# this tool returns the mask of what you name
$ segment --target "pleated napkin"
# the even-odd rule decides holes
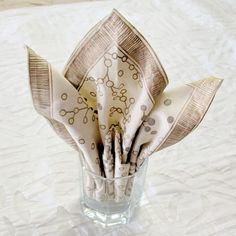
[[[179,142],[194,129],[198,126],[208,109],[222,80],[212,77],[200,80],[174,89],[167,92],[163,92],[168,83],[168,78],[154,51],[144,38],[118,11],[113,10],[111,14],[94,26],[75,49],[65,67],[63,73],[57,72],[47,61],[36,54],[32,49],[28,48],[28,58],[30,85],[34,106],[38,113],[45,117],[58,134],[62,138],[76,150],[82,152],[88,169],[101,176],[108,178],[127,176],[136,172],[146,158],[155,152]],[[111,188],[111,196],[121,200],[124,194],[129,194],[132,185],[128,183],[121,188],[116,189],[116,185]],[[102,198],[104,187],[97,183],[96,189],[89,188],[90,195]]]

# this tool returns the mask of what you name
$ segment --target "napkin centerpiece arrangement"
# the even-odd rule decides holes
[[[62,138],[77,151],[82,151],[88,169],[101,176],[108,178],[113,178],[127,176],[135,173],[146,158],[155,152],[179,142],[198,126],[208,109],[223,80],[212,77],[198,81],[164,92],[168,82],[167,76],[155,52],[144,38],[117,10],[113,10],[111,14],[95,25],[76,48],[68,61],[62,74],[56,71],[47,61],[36,54],[32,49],[28,48],[28,58],[30,85],[34,106],[38,113],[44,116],[58,134]],[[122,199],[124,195],[129,193],[132,183],[121,183],[122,188],[111,187],[110,194],[113,198]],[[104,187],[96,182],[96,189],[89,186],[88,190],[92,196],[103,199]]]

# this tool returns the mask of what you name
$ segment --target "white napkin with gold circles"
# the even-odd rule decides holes
[[[182,139],[198,126],[208,109],[223,80],[212,77],[204,79],[164,92],[168,82],[167,76],[154,51],[141,34],[117,11],[113,10],[111,14],[103,19],[93,27],[75,49],[65,67],[63,73],[58,72],[44,59],[35,53],[32,49],[28,48],[28,57],[30,86],[34,105],[37,112],[45,117],[58,134],[62,138],[76,150],[83,153],[88,169],[97,174],[107,178],[127,176],[136,172],[144,160],[153,153],[176,143]],[[125,193],[129,195],[129,190],[132,183],[127,183],[126,188],[112,188],[112,194],[119,200]],[[104,188],[98,185],[95,189],[90,189],[92,196],[102,197]]]

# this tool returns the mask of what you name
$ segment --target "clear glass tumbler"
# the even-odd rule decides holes
[[[80,167],[80,201],[81,207],[83,214],[92,220],[93,222],[98,223],[105,227],[122,224],[125,224],[129,222],[135,211],[135,210],[139,205],[143,190],[145,179],[148,162],[148,158],[146,158],[137,172],[132,175],[127,176],[123,177],[111,178],[105,178],[94,173],[88,170],[86,166],[85,162],[83,158],[80,153],[79,159]]]

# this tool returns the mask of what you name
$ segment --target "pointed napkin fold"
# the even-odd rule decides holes
[[[141,165],[144,159],[154,152],[177,143],[198,126],[208,109],[222,80],[212,77],[185,85],[167,92],[163,92],[168,83],[167,76],[156,55],[152,48],[139,32],[117,11],[113,10],[111,14],[102,20],[90,31],[76,48],[68,61],[62,74],[58,72],[45,60],[36,54],[32,49],[28,48],[28,57],[30,84],[33,101],[36,110],[48,120],[56,132],[69,144],[76,150],[82,150],[87,167],[93,172],[104,177],[110,178],[126,176],[135,173]],[[130,194],[132,183],[122,183],[118,186],[109,186],[110,195],[121,200],[124,194]],[[91,179],[89,191],[91,196],[95,196],[102,199],[105,190],[102,184]]]

